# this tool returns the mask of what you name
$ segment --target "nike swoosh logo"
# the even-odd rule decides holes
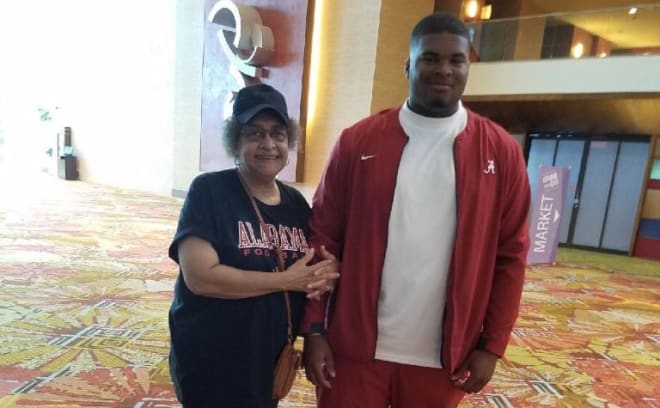
[[[377,156],[373,155],[366,155],[362,154],[360,159],[364,161],[365,160],[371,159]]]

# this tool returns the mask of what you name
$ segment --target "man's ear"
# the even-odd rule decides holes
[[[407,58],[404,63],[404,74],[407,79],[409,78],[410,58]]]

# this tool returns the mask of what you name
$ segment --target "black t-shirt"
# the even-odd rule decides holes
[[[196,407],[214,406],[235,406],[248,407],[267,406],[271,401],[273,368],[280,351],[286,342],[287,323],[284,297],[281,292],[242,299],[221,299],[195,295],[188,289],[180,272],[175,287],[169,318],[171,339],[170,370],[179,399],[185,404]],[[227,170],[199,175],[192,183],[181,212],[177,230],[169,250],[170,257],[178,263],[178,245],[186,236],[196,236],[209,242],[216,251],[222,264],[245,270],[277,272],[275,258],[266,239],[262,234],[258,219],[235,170]],[[287,268],[303,255],[307,248],[307,221],[310,209],[303,196],[295,189],[278,182],[281,195],[281,204],[269,205],[256,201],[272,237],[282,250]],[[298,326],[305,300],[304,293],[290,292],[294,330]]]

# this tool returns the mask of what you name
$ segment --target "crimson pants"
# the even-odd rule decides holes
[[[317,400],[318,408],[455,408],[464,396],[463,391],[453,386],[448,369],[429,368],[389,362],[378,360],[367,362],[359,362],[335,357],[336,378],[330,380],[332,389],[317,387]]]

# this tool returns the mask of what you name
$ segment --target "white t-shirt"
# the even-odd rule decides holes
[[[378,308],[378,334],[375,357],[381,360],[427,367],[441,367],[441,347],[443,315],[446,301],[446,283],[455,240],[456,218],[456,197],[453,147],[456,136],[463,131],[467,123],[467,112],[460,102],[456,113],[447,118],[430,118],[411,112],[406,102],[400,111],[399,120],[409,140],[404,149],[399,166],[389,224],[388,238]]]

